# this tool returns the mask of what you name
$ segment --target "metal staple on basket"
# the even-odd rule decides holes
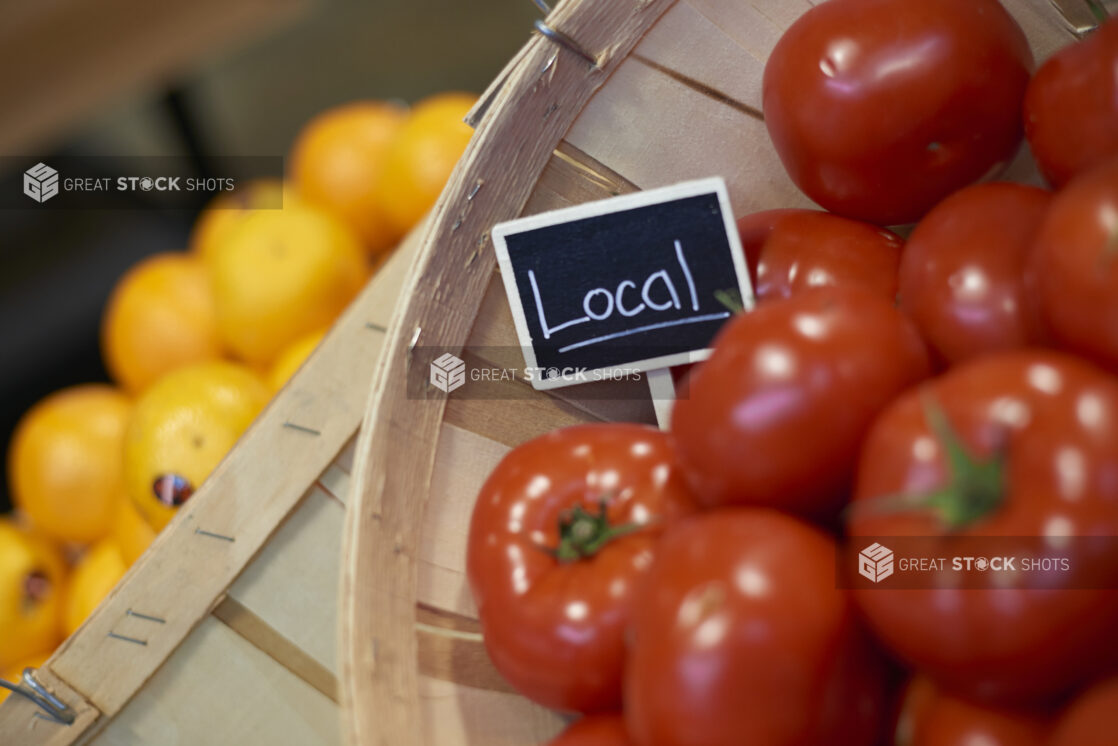
[[[29,667],[24,669],[20,683],[16,684],[0,679],[0,686],[12,692],[30,700],[47,714],[37,713],[36,716],[47,721],[68,726],[75,722],[76,716],[74,710],[52,694],[39,682],[35,676],[36,669]]]
[[[550,40],[566,48],[581,57],[592,65],[597,67],[598,61],[595,57],[583,49],[571,38],[562,32],[553,28],[542,20],[537,19],[534,23],[534,26],[537,31]]]

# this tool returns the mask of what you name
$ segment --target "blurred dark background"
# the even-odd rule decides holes
[[[538,11],[530,0],[219,0],[153,3],[148,0],[0,0],[0,155],[31,156],[48,162],[57,155],[175,155],[190,158],[202,176],[208,155],[285,155],[299,129],[315,114],[334,105],[360,98],[399,98],[410,102],[443,89],[481,92],[525,40]],[[115,281],[143,255],[184,248],[197,210],[155,211],[121,197],[121,209],[72,211],[34,209],[0,210],[0,447],[6,453],[11,432],[22,413],[43,396],[67,385],[108,379],[100,360],[98,331],[101,310]],[[21,192],[21,174],[0,171],[0,191]],[[0,480],[0,510],[8,509],[7,465]]]

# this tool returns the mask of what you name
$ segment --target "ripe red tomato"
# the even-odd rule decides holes
[[[940,691],[929,679],[919,678],[912,681],[908,688],[895,740],[896,746],[1045,746],[1051,727],[1049,718],[1033,711],[996,709],[964,700]]]
[[[498,671],[521,693],[539,703],[561,710],[588,712],[616,710],[620,707],[625,627],[629,620],[633,586],[652,560],[655,541],[664,526],[694,508],[665,434],[652,428],[627,424],[594,424],[561,429],[516,447],[498,464],[482,488],[475,505],[468,536],[467,575],[478,609],[487,651]]]
[[[1027,88],[1024,103],[1024,120],[1025,132],[1040,170],[1053,186],[1061,187],[1076,174],[1089,168],[1108,155],[1118,154],[1118,97],[1112,94],[1118,87],[1118,17],[1105,23],[1079,43],[1069,45],[1054,55],[1040,67]]]
[[[619,714],[587,715],[571,725],[561,734],[550,742],[547,746],[632,746],[633,744],[626,731],[623,716]]]
[[[1118,728],[1118,676],[1096,684],[1076,698],[1061,715],[1049,746],[1113,746]]]
[[[847,528],[852,536],[907,537],[1036,537],[1065,556],[1074,572],[992,573],[967,583],[944,580],[926,588],[857,588],[855,598],[880,640],[912,666],[934,677],[944,687],[983,701],[1020,702],[1053,698],[1116,660],[1113,631],[1118,622],[1117,547],[1067,539],[1075,536],[1118,537],[1118,380],[1081,359],[1051,351],[1016,350],[974,359],[901,396],[877,419],[864,442]],[[955,553],[945,539],[941,544],[950,564]],[[994,555],[1007,544],[995,542],[988,550]],[[987,545],[975,539],[976,554]]]
[[[1030,284],[1036,288],[1043,319],[1051,336],[1062,346],[1090,358],[1112,370],[1118,370],[1118,158],[1113,158],[1101,166],[1078,177],[1055,197],[1040,228],[1030,262]]]
[[[897,291],[897,272],[904,240],[892,231],[873,225],[814,210],[784,209],[754,213],[738,219],[737,226],[758,301],[788,297],[800,290],[813,287],[835,285],[859,287],[893,302]]]
[[[900,305],[917,324],[926,342],[943,362],[950,364],[991,351],[1025,346],[1043,340],[1036,309],[1025,287],[1025,268],[1030,250],[1052,195],[1035,187],[1006,183],[987,183],[964,188],[939,204],[917,225],[906,246],[900,267]]]
[[[816,5],[793,24],[776,45],[766,65],[763,83],[763,110],[769,134],[792,180],[810,197],[831,212],[884,225],[913,222],[950,193],[977,180],[1014,155],[1022,135],[1021,104],[1034,60],[1022,30],[996,0],[834,0]]]
[[[728,322],[715,340],[712,356],[693,371],[686,396],[676,401],[671,426],[673,440],[696,499],[707,507],[736,503],[774,507],[815,518],[831,518],[845,500],[861,439],[876,414],[899,392],[928,375],[927,355],[914,326],[892,304],[859,289],[833,287],[804,290],[791,298],[769,302]]]
[[[875,743],[885,710],[884,673],[882,662],[863,634],[848,594],[835,586],[835,545],[828,535],[789,516],[767,509],[730,508],[695,515],[667,529],[634,608],[632,647],[625,674],[625,717],[634,741],[642,746],[736,746],[753,743],[768,746],[868,745]]]

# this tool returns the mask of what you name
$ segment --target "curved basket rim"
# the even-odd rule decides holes
[[[554,36],[536,35],[520,50],[483,99],[477,131],[434,209],[415,263],[402,288],[409,301],[396,312],[375,372],[356,453],[354,488],[346,516],[342,555],[339,650],[343,733],[351,745],[422,743],[414,624],[417,592],[417,546],[446,399],[430,402],[405,402],[403,376],[392,374],[406,367],[409,350],[420,342],[460,349],[473,324],[496,263],[487,232],[494,223],[519,216],[555,148],[593,95],[675,0],[615,1],[567,0],[554,9],[545,22],[572,44],[557,43]],[[391,471],[372,469],[371,463],[392,463]],[[516,169],[507,168],[515,157]]]

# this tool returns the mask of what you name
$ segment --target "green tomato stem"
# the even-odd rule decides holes
[[[1089,8],[1098,20],[1100,25],[1109,20],[1109,14],[1105,6],[1098,0],[1086,0]]]
[[[740,291],[734,287],[729,289],[720,289],[714,291],[714,297],[718,302],[734,314],[739,314],[745,311],[743,300]]]
[[[596,515],[589,512],[579,505],[566,512],[560,517],[559,531],[560,541],[553,555],[562,563],[568,563],[595,556],[602,548],[615,539],[633,532],[640,528],[639,524],[632,522],[615,526],[610,525],[607,513],[607,501],[603,498],[599,504],[599,511]]]
[[[985,519],[998,510],[1005,500],[1006,488],[1005,478],[1006,454],[1001,451],[986,459],[981,459],[972,454],[950,423],[943,409],[929,392],[921,396],[925,419],[935,438],[943,450],[948,466],[948,479],[945,485],[925,493],[901,493],[882,496],[851,505],[851,509],[862,515],[874,515],[919,512],[932,512],[947,530],[954,531],[969,527]]]

